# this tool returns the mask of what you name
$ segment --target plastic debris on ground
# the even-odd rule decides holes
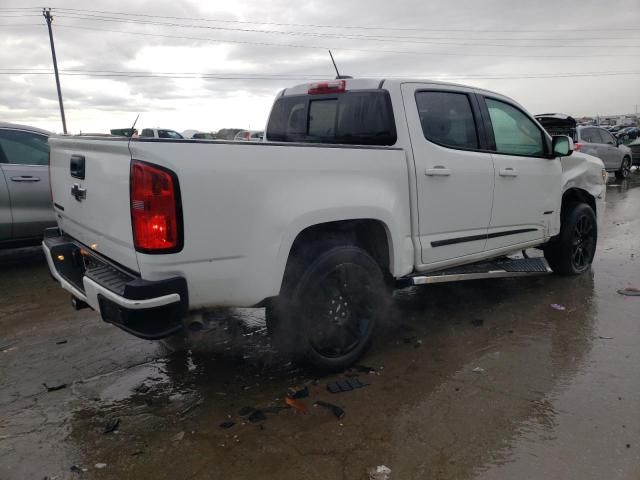
[[[287,396],[290,398],[294,399],[305,398],[309,396],[309,391],[308,386],[304,385],[305,386],[299,386],[289,387],[287,391]]]
[[[308,407],[303,403],[296,399],[288,398],[290,397],[285,397],[285,402],[287,405],[304,414],[307,414],[309,411]]]
[[[106,467],[108,465],[105,463],[96,463],[95,466],[96,469],[102,469]]]
[[[120,424],[120,419],[118,418],[111,418],[113,419],[109,419],[105,425],[103,432],[104,433],[106,434],[111,433],[117,430]]]
[[[472,371],[472,372],[477,373],[482,373],[486,370],[480,367],[475,367]]]
[[[621,295],[628,296],[640,296],[640,289],[633,287],[627,287],[616,291]]]
[[[63,382],[59,381],[50,381],[43,383],[43,384],[49,393],[50,392],[60,390],[66,388],[67,384]]]
[[[551,304],[550,307],[556,310],[561,311],[565,311],[566,309],[567,308],[563,305],[559,304]]]
[[[333,394],[351,391],[357,389],[364,387],[368,385],[360,381],[359,377],[353,377],[347,379],[329,383],[326,386],[328,391]]]
[[[319,400],[314,403],[314,405],[315,405],[323,407],[330,410],[338,420],[342,420],[343,419],[345,415],[345,411],[341,408],[331,403],[320,400]]]
[[[369,475],[369,480],[391,480],[391,469],[384,465],[379,465],[379,466],[369,469],[368,473]]]

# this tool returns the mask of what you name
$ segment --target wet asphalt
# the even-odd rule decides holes
[[[371,369],[318,378],[293,366],[269,346],[261,310],[220,311],[209,314],[205,331],[193,337],[190,350],[137,339],[101,321],[92,310],[72,311],[68,296],[50,278],[39,248],[0,251],[0,479],[339,479],[366,479],[368,468],[386,464],[393,479],[640,479],[640,297],[622,296],[616,290],[640,286],[640,172],[633,172],[630,181],[610,181],[607,193],[607,210],[592,271],[578,278],[545,277],[480,281],[397,291],[392,309],[371,350],[359,363]],[[309,413],[283,407],[287,387],[307,384],[310,396],[300,400]],[[339,394],[328,393],[326,383],[355,377],[367,386]],[[329,409],[313,405],[317,399],[342,407],[346,415],[339,421]],[[250,408],[262,410],[265,418],[240,416]],[[235,422],[230,428],[221,428],[222,422]]]

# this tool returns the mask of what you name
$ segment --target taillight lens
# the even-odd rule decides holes
[[[244,136],[245,140],[250,140],[251,133],[250,132],[246,132]]]
[[[317,94],[336,93],[340,93],[345,92],[346,88],[346,80],[335,80],[337,81],[320,82],[312,84],[310,86],[307,93],[310,95]]]
[[[179,187],[175,174],[163,168],[134,160],[132,164],[130,177],[131,185],[131,213],[134,243],[136,250],[145,253],[169,253],[179,251],[182,247],[182,231]]]
[[[579,142],[575,142],[574,145],[574,151],[580,151],[582,149],[583,145],[583,144]]]

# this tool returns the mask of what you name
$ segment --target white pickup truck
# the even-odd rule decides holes
[[[551,138],[521,106],[503,95],[464,86],[417,80],[341,79],[286,88],[277,95],[268,123],[265,143],[106,137],[52,136],[49,141],[52,197],[59,228],[47,231],[43,245],[51,273],[70,294],[77,309],[87,305],[101,314],[103,319],[141,338],[160,339],[176,333],[205,310],[214,307],[267,307],[267,325],[276,340],[312,366],[335,371],[350,365],[365,351],[394,286],[545,273],[580,274],[590,269],[597,242],[597,216],[603,213],[606,176],[600,159],[572,151],[572,141],[563,135]],[[545,257],[514,260],[506,255],[532,247],[542,247]]]

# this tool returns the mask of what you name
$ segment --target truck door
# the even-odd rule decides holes
[[[487,230],[490,220],[494,178],[491,154],[482,151],[478,127],[480,123],[479,110],[471,89],[460,87],[430,84],[403,84],[402,91],[416,170],[419,233],[422,263],[434,266],[446,266],[446,261],[483,252],[485,246]]]
[[[48,178],[48,151],[47,136],[42,134],[28,131],[7,129],[0,129],[0,148],[2,152],[2,166],[9,192],[13,224],[13,239],[37,237],[41,236],[45,228],[55,225],[55,220],[50,198]]]
[[[539,240],[548,235],[549,221],[560,213],[556,211],[560,206],[562,170],[559,158],[549,159],[547,155],[550,147],[547,136],[534,120],[518,106],[509,102],[502,98],[492,98],[480,94],[478,97],[485,121],[486,130],[489,135],[495,170],[495,182],[491,220],[486,249],[488,251],[512,246],[517,247],[528,242]]]

